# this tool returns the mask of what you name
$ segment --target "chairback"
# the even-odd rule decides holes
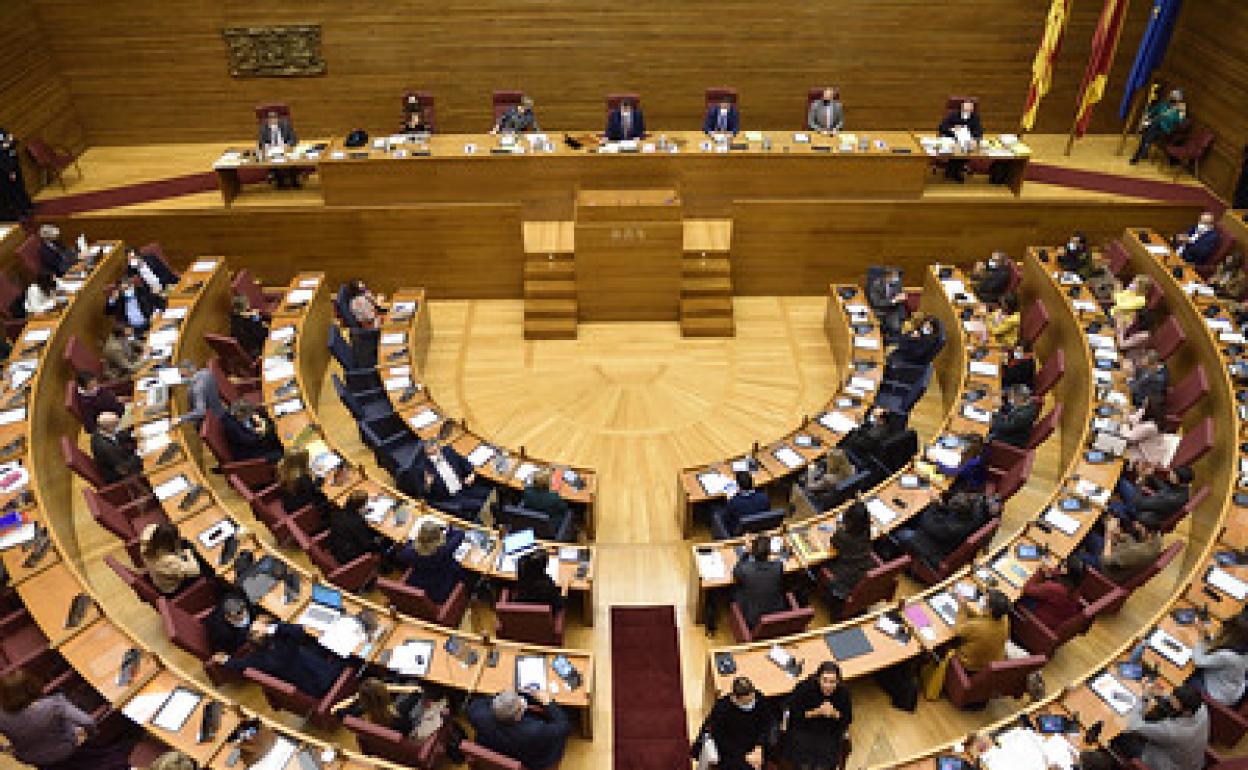
[[[103,476],[92,458],[84,452],[67,436],[61,436],[60,441],[61,452],[65,464],[93,488],[98,488],[106,486]]]
[[[1026,447],[1028,449],[1034,449],[1046,441],[1053,433],[1061,418],[1064,406],[1062,402],[1057,402],[1050,411],[1046,414],[1034,425]]]
[[[1023,311],[1021,321],[1020,334],[1022,341],[1028,344],[1034,344],[1040,335],[1047,327],[1050,321],[1050,315],[1047,307],[1042,300],[1036,299]]]
[[[103,363],[99,356],[76,334],[70,336],[63,351],[63,360],[78,373],[92,373],[98,377],[103,375]]]
[[[1184,433],[1169,464],[1170,468],[1177,468],[1185,465],[1191,466],[1201,458],[1213,447],[1215,428],[1213,417],[1209,416],[1200,421],[1197,425]]]
[[[1056,384],[1064,376],[1066,365],[1064,349],[1058,348],[1049,356],[1036,374],[1034,381],[1035,387],[1033,392],[1036,398],[1043,398]]]
[[[207,660],[214,655],[206,626],[196,617],[180,607],[166,596],[159,596],[157,605],[166,637],[177,646],[201,660]]]
[[[738,89],[731,87],[722,86],[718,87],[709,87],[705,89],[705,107],[708,109],[722,101],[727,101],[733,104],[734,106],[738,104]]]
[[[158,610],[160,601],[168,601],[159,592],[147,577],[127,565],[123,564],[111,555],[106,555],[103,560],[123,582],[145,603]]]
[[[1177,318],[1171,314],[1152,332],[1149,345],[1155,349],[1162,360],[1168,360],[1186,340],[1186,336]]]

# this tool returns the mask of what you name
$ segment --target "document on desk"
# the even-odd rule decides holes
[[[422,677],[427,675],[435,649],[434,642],[429,640],[408,640],[393,649],[387,666],[392,670],[404,675]]]
[[[249,766],[248,770],[285,770],[298,749],[298,744],[286,737],[279,735],[272,746],[261,759]]]
[[[725,579],[727,575],[726,565],[721,552],[716,547],[705,550],[699,549],[695,551],[695,558],[700,576],[705,580],[717,581]]]
[[[150,438],[143,439],[139,441],[137,450],[140,457],[147,457],[162,450],[171,443],[171,439],[168,433],[163,433]]]
[[[873,497],[865,503],[866,508],[871,516],[880,527],[885,527],[898,517],[899,513],[879,498]]]
[[[847,434],[859,425],[859,422],[853,418],[839,411],[833,411],[822,414],[817,420],[819,424],[831,431],[841,434]]]
[[[525,483],[539,470],[539,466],[530,462],[523,462],[516,470],[514,476],[518,480]]]
[[[406,339],[406,332],[389,332],[381,335],[380,344],[383,345],[400,345],[404,343]]]
[[[122,709],[122,713],[132,721],[138,724],[147,724],[170,696],[170,692],[153,692],[139,695],[131,699]]]
[[[179,330],[176,328],[151,332],[148,336],[148,343],[150,347],[157,348],[164,348],[171,347],[177,343],[179,336]]]
[[[1213,567],[1206,576],[1206,582],[1211,586],[1226,594],[1237,601],[1243,602],[1248,596],[1248,584],[1223,569],[1219,567]]]
[[[139,438],[150,439],[160,435],[168,434],[172,426],[170,418],[164,418],[141,425],[138,429]]]
[[[263,370],[264,380],[267,382],[273,382],[281,380],[285,380],[295,376],[295,366],[293,362],[287,359],[278,357],[265,358]]]
[[[180,474],[157,485],[153,488],[153,492],[159,501],[164,501],[170,499],[190,488],[190,484],[185,475]]]
[[[1051,506],[1045,514],[1045,521],[1067,536],[1072,536],[1080,529],[1080,521],[1055,506]]]
[[[215,260],[199,260],[192,264],[189,269],[190,272],[210,272],[216,269],[218,262]]]
[[[272,329],[269,335],[269,339],[278,342],[284,342],[295,337],[296,329],[293,325],[288,325]]]
[[[1163,629],[1157,627],[1148,638],[1148,646],[1171,663],[1180,668],[1185,668],[1193,657],[1193,650],[1178,639]]]
[[[466,459],[475,467],[480,467],[490,460],[498,453],[493,447],[487,444],[480,444],[467,454]]]
[[[970,404],[962,406],[962,415],[967,419],[984,424],[989,424],[991,420],[991,414]]]
[[[1073,308],[1079,313],[1096,313],[1099,309],[1095,302],[1087,300],[1076,299],[1072,301]]]
[[[157,377],[160,384],[168,386],[174,386],[182,384],[183,380],[180,369],[176,367],[163,367],[157,370]]]
[[[868,306],[860,303],[849,303],[844,306],[847,312],[853,315],[867,316],[870,311]]]
[[[927,458],[938,465],[950,468],[955,468],[961,465],[962,456],[960,451],[934,444],[927,446],[926,453]]]
[[[1145,250],[1151,255],[1160,256],[1168,256],[1171,252],[1170,248],[1165,245],[1148,243],[1144,245]]]
[[[303,410],[304,406],[300,398],[293,398],[274,405],[273,410],[275,416],[280,417],[297,413]]]
[[[22,338],[22,342],[33,343],[42,342],[48,340],[51,334],[51,328],[41,328],[29,331],[24,334]]]
[[[314,291],[307,289],[294,289],[287,293],[285,300],[286,304],[292,306],[301,306],[309,302],[314,297]]]
[[[965,283],[959,279],[942,279],[941,283],[946,293],[950,297],[960,294],[964,294],[966,291]]]
[[[1110,673],[1106,672],[1098,676],[1089,684],[1089,688],[1099,697],[1117,714],[1121,716],[1125,715],[1133,709],[1136,703],[1136,696]]]
[[[1092,482],[1085,479],[1080,479],[1075,485],[1075,493],[1099,506],[1104,506],[1109,500],[1111,493],[1111,489],[1103,488]]]
[[[8,425],[13,423],[22,421],[26,419],[27,411],[22,407],[0,412],[0,425]]]
[[[773,456],[787,468],[792,469],[801,467],[805,462],[802,456],[788,445],[780,447],[773,451]]]
[[[365,520],[374,524],[381,522],[389,512],[398,503],[395,499],[385,495],[381,495],[372,498],[366,503],[365,512]]]
[[[203,700],[203,696],[191,690],[181,687],[177,687],[152,719],[151,724],[169,732],[179,732]]]
[[[928,600],[928,604],[947,626],[954,627],[956,623],[959,606],[957,600],[947,591],[943,591],[932,596]]]
[[[36,533],[36,527],[35,522],[31,521],[9,530],[0,535],[0,551],[23,545],[33,540]]]
[[[403,375],[398,376],[388,377],[383,381],[384,387],[387,391],[403,390],[411,386],[411,376]]]
[[[697,474],[697,479],[706,494],[711,495],[718,495],[725,494],[732,482],[732,480],[722,473],[715,471],[708,471]]]
[[[969,372],[972,374],[991,377],[997,376],[999,371],[998,367],[995,363],[983,361],[973,361],[969,363]]]
[[[438,413],[431,408],[427,407],[409,418],[409,423],[416,431],[430,426],[437,422],[439,418]]]
[[[880,343],[878,339],[872,337],[862,336],[854,336],[854,347],[859,348],[873,350],[878,350],[880,347]]]
[[[546,691],[547,687],[547,664],[544,656],[516,656],[516,689],[521,692],[532,689]]]
[[[1116,342],[1113,336],[1098,334],[1088,334],[1088,340],[1090,347],[1098,349],[1116,349]]]
[[[352,616],[344,615],[328,625],[318,639],[319,644],[326,649],[341,657],[347,657],[368,641],[367,635],[358,619]]]
[[[394,302],[391,308],[391,318],[402,318],[410,316],[414,314],[417,308],[417,301],[401,301]]]
[[[1206,318],[1206,323],[1209,328],[1221,332],[1233,332],[1233,327],[1232,322],[1228,319],[1220,317],[1216,317],[1212,318]]]

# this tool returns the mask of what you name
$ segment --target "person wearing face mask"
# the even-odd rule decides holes
[[[1090,274],[1094,265],[1085,235],[1081,232],[1076,231],[1058,253],[1058,261],[1063,270],[1077,274],[1085,278]]]
[[[1147,157],[1152,145],[1176,132],[1186,120],[1186,106],[1183,101],[1183,93],[1176,89],[1170,93],[1166,99],[1157,101],[1147,109],[1141,123],[1140,141],[1136,151],[1128,162],[1132,165]]]
[[[0,221],[18,221],[26,219],[33,210],[33,204],[25,186],[15,137],[0,127]]]
[[[1175,236],[1176,252],[1188,263],[1194,265],[1205,265],[1217,251],[1220,245],[1220,237],[1215,226],[1215,218],[1212,212],[1205,211],[1201,214],[1197,224],[1185,234],[1179,234]]]
[[[902,333],[895,348],[888,356],[885,380],[888,379],[887,368],[899,363],[920,366],[925,366],[933,361],[940,352],[943,346],[942,332],[940,320],[924,314],[917,314],[906,321],[909,328]]]
[[[734,102],[727,98],[723,98],[716,105],[712,105],[707,111],[704,119],[703,130],[706,135],[728,135],[735,136],[739,130],[739,112]]]
[[[1030,388],[1034,387],[1034,382],[1036,374],[1036,365],[1034,357],[1026,343],[1021,342],[1013,348],[1001,369],[1001,389],[1006,389],[1016,385],[1025,385]]]
[[[61,231],[56,225],[46,224],[39,228],[40,245],[39,250],[39,257],[42,270],[49,272],[59,277],[64,275],[77,260],[78,255],[74,247],[60,242]]]
[[[979,265],[973,275],[976,296],[983,302],[991,304],[998,302],[1008,289],[1012,276],[1012,271],[1009,264],[1009,258],[1003,251],[995,251],[986,262]]]
[[[142,360],[143,346],[134,336],[131,328],[118,319],[114,324],[111,332],[102,347],[101,357],[103,362],[105,378],[109,380],[129,379],[141,369],[143,364]]]
[[[819,665],[815,673],[798,684],[787,699],[783,720],[781,744],[783,755],[801,770],[832,770],[840,765],[845,736],[853,719],[852,706],[848,689],[843,686],[840,668],[835,662],[825,661]]]
[[[630,100],[621,100],[615,108],[609,113],[605,132],[607,140],[612,141],[633,140],[642,138],[645,133],[644,115],[639,105],[634,103]]]
[[[971,140],[978,142],[983,136],[983,128],[974,102],[964,100],[958,110],[950,111],[938,126],[938,134],[943,137],[954,138],[962,145],[971,144]],[[949,159],[946,164],[945,177],[960,182],[965,182],[967,161],[962,159]]]
[[[840,131],[843,127],[844,121],[844,113],[843,106],[839,98],[839,89],[833,87],[823,88],[820,100],[811,101],[808,112],[808,129],[823,134],[833,134]]]
[[[106,312],[118,321],[138,333],[144,333],[149,329],[151,317],[159,307],[158,299],[143,282],[136,272],[123,277],[107,296]]]
[[[761,770],[764,765],[764,755],[770,745],[775,722],[773,710],[747,677],[739,676],[733,680],[730,693],[718,699],[704,722],[695,745],[700,770],[713,764],[716,770]]]

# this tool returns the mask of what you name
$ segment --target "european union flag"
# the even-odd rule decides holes
[[[1120,117],[1125,120],[1128,116],[1133,97],[1138,90],[1147,87],[1153,72],[1162,62],[1183,0],[1154,0],[1151,17],[1142,39],[1129,76],[1126,83],[1120,110]]]

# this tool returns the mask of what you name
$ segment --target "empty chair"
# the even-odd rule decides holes
[[[23,288],[7,275],[0,274],[0,322],[4,337],[10,340],[16,339],[25,323],[25,319],[14,315],[14,311],[18,303],[22,303],[24,296]]]
[[[338,722],[332,711],[333,706],[353,693],[357,685],[355,665],[347,665],[326,694],[318,699],[299,690],[292,684],[256,669],[248,668],[243,671],[244,678],[260,686],[270,706],[275,709],[287,711],[305,717],[314,728],[331,729]]]
[[[426,769],[434,768],[445,758],[448,739],[452,722],[448,715],[443,721],[441,727],[430,736],[421,741],[405,736],[397,731],[354,716],[346,715],[343,719],[343,725],[355,735],[360,748],[367,755],[379,757],[404,766]]]
[[[875,403],[893,412],[903,414],[908,413],[927,390],[934,368],[930,365],[919,365],[897,362],[889,365],[884,379],[881,383],[876,396]]]
[[[156,609],[159,600],[163,597],[147,576],[128,565],[123,564],[111,555],[104,555],[104,561],[113,571],[138,597],[142,601]]]
[[[399,415],[393,413],[373,420],[361,420],[357,425],[363,442],[373,450],[377,462],[397,477],[403,469],[412,467],[421,451],[422,443],[409,426]]]
[[[988,478],[988,491],[1008,497],[1004,489],[1009,486],[1006,482],[1012,477],[1025,479],[1033,464],[1035,452],[1031,449],[1022,449],[1003,442],[993,441],[987,446]],[[1011,495],[1017,489],[1009,491]]]
[[[1213,417],[1206,417],[1191,429],[1184,433],[1167,467],[1174,468],[1193,465],[1213,447],[1215,427]]]
[[[170,264],[164,252],[163,248],[159,242],[150,242],[139,249],[139,254],[143,256],[148,265],[156,274],[164,286],[171,286],[176,284],[180,277]]]
[[[1208,694],[1202,694],[1205,705],[1209,712],[1210,736],[1211,742],[1223,746],[1236,746],[1248,731],[1248,700],[1235,707],[1222,704],[1210,698]],[[1245,767],[1248,767],[1248,758],[1245,758]]]
[[[1026,445],[1026,449],[1031,450],[1037,448],[1052,435],[1061,418],[1063,411],[1063,404],[1059,402],[1054,404],[1053,408],[1036,422]]]
[[[259,376],[259,361],[248,354],[237,340],[231,336],[211,333],[205,333],[203,338],[219,360],[225,373],[232,377],[248,379],[253,379]]]
[[[267,292],[256,282],[247,268],[243,268],[236,273],[232,284],[233,291],[247,299],[250,308],[268,316],[280,306],[283,296],[281,292]]]
[[[1197,126],[1188,131],[1184,137],[1177,142],[1169,144],[1163,147],[1163,152],[1168,159],[1178,164],[1177,168],[1187,168],[1193,176],[1199,178],[1199,166],[1201,161],[1208,153],[1216,137],[1213,131],[1203,126]]]
[[[24,145],[27,153],[38,169],[43,177],[43,182],[45,186],[55,180],[65,190],[63,173],[71,164],[81,179],[82,173],[76,157],[66,149],[54,147],[41,138],[28,138]]]
[[[493,751],[471,741],[465,740],[460,745],[460,749],[467,759],[467,764],[470,770],[526,770],[521,762]],[[555,770],[553,767],[547,770]]]
[[[219,358],[215,355],[210,357],[207,364],[216,381],[221,398],[230,405],[239,401],[246,401],[256,405],[262,404],[264,399],[261,382],[258,378],[250,379],[232,379],[226,374]]]
[[[1048,626],[1021,603],[1017,603],[1012,607],[1010,629],[1013,640],[1032,654],[1051,657],[1062,644],[1087,631],[1098,616],[1125,598],[1125,592],[1120,588],[1115,588],[1091,602],[1081,601],[1080,611],[1066,619],[1061,625],[1053,628]]]
[[[563,542],[576,542],[576,533],[572,515],[554,517],[543,511],[533,510],[520,505],[503,506],[497,522],[511,531],[519,531],[531,528],[539,539]]]
[[[1182,343],[1186,342],[1186,335],[1176,317],[1170,315],[1151,332],[1149,344],[1158,354],[1163,361],[1169,359]]]
[[[505,588],[501,593],[495,607],[497,622],[496,632],[499,637],[520,642],[552,646],[562,646],[567,612],[566,606],[555,613],[548,604],[532,604],[512,601],[511,589]]]
[[[374,369],[362,366],[358,360],[353,345],[344,338],[338,326],[330,322],[327,343],[330,353],[348,378],[365,378],[353,381],[361,386],[370,376],[375,382],[374,388],[380,388],[382,384],[379,376]]]
[[[387,393],[382,389],[354,393],[348,389],[339,376],[335,373],[330,373],[333,385],[340,399],[357,421],[370,421],[394,415],[394,407]]]
[[[305,528],[296,524],[290,527],[290,532],[297,547],[306,553],[327,580],[347,591],[354,592],[362,590],[376,578],[380,562],[380,555],[376,553],[366,553],[345,564],[338,562],[330,552],[326,544],[330,533],[326,530],[315,535],[310,534]]]
[[[910,572],[918,579],[930,585],[942,581],[970,562],[978,552],[987,546],[1000,523],[1000,517],[995,517],[970,536],[967,541],[951,552],[934,568],[926,564],[923,559],[914,559],[910,566]]]
[[[293,533],[295,529],[307,533],[316,533],[321,527],[322,512],[313,505],[307,505],[292,513],[287,513],[282,503],[280,493],[276,485],[259,490],[249,487],[242,477],[230,473],[228,480],[233,489],[247,502],[254,514],[270,531],[279,546],[289,546],[297,542]]]
[[[1130,255],[1122,241],[1119,239],[1113,239],[1106,244],[1104,252],[1104,257],[1108,268],[1113,275],[1121,278],[1127,267],[1130,263]]]
[[[423,589],[408,584],[408,571],[404,573],[397,581],[380,576],[376,582],[376,587],[398,611],[404,614],[451,628],[458,628],[469,603],[470,597],[467,585],[460,581],[441,604],[434,603]]]
[[[40,256],[41,241],[37,235],[30,235],[19,245],[15,251],[19,261],[28,279],[32,279],[42,271],[42,262]]]
[[[981,704],[998,697],[1019,697],[1027,692],[1027,679],[1030,674],[1039,670],[1048,662],[1044,655],[1033,655],[1019,659],[994,661],[986,668],[972,673],[966,670],[957,656],[953,654],[948,663],[944,688],[945,695],[955,707],[961,708]]]
[[[520,104],[524,96],[524,92],[520,90],[495,90],[492,94],[492,107],[495,124],[509,109]]]
[[[1168,391],[1165,405],[1167,428],[1176,431],[1181,424],[1183,416],[1210,391],[1210,383],[1203,364],[1197,364],[1194,368]]]
[[[872,554],[876,565],[864,575],[845,600],[838,615],[831,620],[836,621],[858,616],[877,603],[892,601],[895,594],[899,576],[910,567],[912,559],[910,555],[906,554],[885,563],[878,555]],[[835,580],[835,576],[830,569],[824,567],[819,570],[820,583],[826,586]]]
[[[771,509],[760,513],[744,515],[740,519],[741,533],[730,533],[724,520],[724,513],[722,509],[717,509],[711,512],[710,525],[712,537],[717,540],[723,540],[739,536],[740,534],[760,532],[777,528],[782,524],[786,511],[782,509]]]
[[[19,608],[0,617],[0,671],[7,672],[17,668],[25,668],[49,651],[48,640],[25,608]]]
[[[793,593],[786,593],[787,610],[762,615],[754,628],[750,628],[737,602],[733,601],[730,606],[730,626],[735,640],[739,643],[746,643],[799,633],[805,630],[814,616],[813,608],[803,608]]]
[[[1046,359],[1034,378],[1034,385],[1033,394],[1035,398],[1042,399],[1061,379],[1065,372],[1066,362],[1064,349],[1058,348]]]
[[[1050,314],[1045,304],[1040,299],[1036,299],[1022,311],[1020,334],[1020,340],[1028,345],[1033,345],[1047,327],[1050,321]]]

